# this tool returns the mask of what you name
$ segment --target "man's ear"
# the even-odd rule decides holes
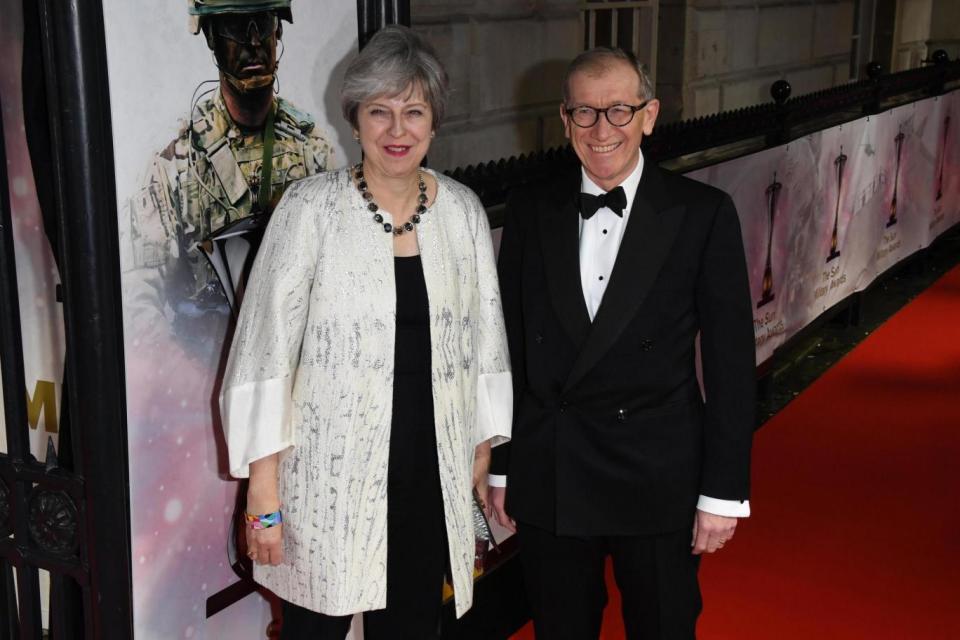
[[[559,109],[562,122],[563,122],[564,134],[567,139],[570,139],[570,122],[568,116],[566,112],[566,105],[561,102]]]
[[[652,98],[644,108],[645,114],[643,122],[643,131],[644,135],[649,136],[652,134],[659,112],[660,106],[659,100]]]

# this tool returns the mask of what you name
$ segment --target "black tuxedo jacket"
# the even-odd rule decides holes
[[[659,534],[691,526],[699,493],[718,499],[746,500],[749,492],[749,464],[755,413],[755,357],[749,285],[738,217],[729,195],[709,186],[665,171],[646,163],[611,277],[595,319],[591,324],[584,300],[579,271],[579,170],[544,188],[516,191],[508,200],[498,266],[513,372],[516,405],[511,444],[495,448],[491,472],[508,474],[507,511],[514,518],[566,536]],[[705,403],[696,378],[695,340],[700,332]]]

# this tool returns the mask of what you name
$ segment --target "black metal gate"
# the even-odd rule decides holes
[[[49,445],[45,463],[38,462],[29,451],[28,428],[18,292],[5,161],[0,163],[0,342],[8,454],[0,454],[0,639],[41,639],[39,568],[50,572],[50,638],[131,638],[132,620],[128,484],[116,204],[102,11],[100,3],[83,0],[28,0],[23,3],[26,29],[24,60],[44,77],[28,100],[48,114],[34,138],[50,142],[35,149],[34,167],[45,169],[36,177],[47,217],[54,223],[50,233],[61,276],[66,351],[59,452]]]

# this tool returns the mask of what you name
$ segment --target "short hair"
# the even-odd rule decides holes
[[[420,36],[408,28],[400,25],[389,25],[378,31],[347,68],[341,88],[341,105],[343,116],[353,127],[357,128],[359,107],[364,102],[380,96],[396,96],[411,87],[419,87],[431,108],[434,128],[438,126],[444,114],[449,94],[449,79],[433,48]]]
[[[600,74],[606,72],[613,61],[623,61],[636,71],[639,79],[639,92],[638,97],[642,100],[651,100],[654,96],[654,89],[649,77],[642,65],[633,53],[620,48],[610,47],[595,47],[580,54],[568,65],[562,80],[562,97],[564,105],[568,105],[570,97],[569,80],[575,73],[583,71],[589,73]]]

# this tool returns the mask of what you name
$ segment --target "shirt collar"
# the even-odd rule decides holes
[[[618,186],[622,186],[626,195],[626,207],[624,215],[630,212],[642,174],[644,166],[644,157],[641,149],[639,154],[637,166],[634,169]],[[606,192],[594,182],[587,174],[584,168],[581,166],[581,192],[593,195],[599,195]]]

